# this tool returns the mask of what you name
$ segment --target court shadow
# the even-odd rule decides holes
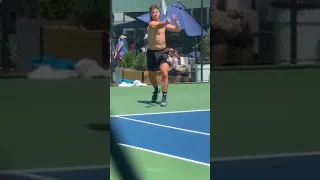
[[[102,132],[110,132],[110,124],[108,123],[90,123],[85,125],[88,129],[97,131]]]
[[[12,170],[12,162],[11,164],[9,153],[1,147],[0,148],[0,169],[1,171],[8,170]],[[1,180],[1,175],[0,178]]]
[[[136,101],[139,103],[147,105],[145,108],[149,108],[160,105],[160,102],[151,103],[151,101]]]

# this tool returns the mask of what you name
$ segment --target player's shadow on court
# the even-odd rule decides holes
[[[150,101],[136,101],[139,103],[144,104],[147,106],[144,108],[149,108],[160,105],[160,102],[157,102],[153,103]]]
[[[97,131],[102,132],[110,132],[110,124],[108,123],[89,123],[85,125],[88,129]]]

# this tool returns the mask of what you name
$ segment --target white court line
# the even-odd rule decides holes
[[[206,133],[197,131],[193,131],[193,130],[186,129],[170,126],[154,123],[149,122],[135,119],[124,117],[120,117],[121,116],[117,117],[117,118],[126,120],[131,121],[142,123],[150,125],[157,126],[165,128],[173,129],[186,132],[198,134],[209,136],[210,136],[210,133]]]
[[[168,157],[181,160],[184,161],[193,163],[206,166],[210,167],[210,164],[201,162],[181,157],[168,154],[155,151],[143,148],[138,147],[125,144],[119,143],[119,145],[126,147],[143,151],[148,152],[159,155]]]
[[[14,170],[1,170],[0,173],[1,174],[23,173],[38,173],[55,172],[61,172],[72,171],[85,170],[102,169],[107,169],[111,166],[107,165],[93,165],[91,166],[83,166],[69,167],[51,168],[46,168],[28,169],[24,169],[18,170],[20,169]]]
[[[115,115],[111,115],[110,117],[128,116],[137,116],[152,115],[167,114],[171,114],[186,113],[199,112],[203,112],[210,111],[210,109],[204,109],[202,110],[195,110],[179,111],[174,111],[164,112],[148,113],[135,114],[131,114]]]
[[[298,153],[287,153],[269,154],[257,155],[241,156],[227,157],[215,158],[211,159],[211,162],[219,162],[232,161],[249,160],[269,159],[276,158],[280,158],[295,157],[312,156],[320,155],[320,152],[300,152]]]
[[[249,160],[255,160],[264,159],[277,158],[296,157],[311,156],[315,156],[320,155],[320,151],[314,151],[316,152],[311,152],[289,153],[285,153],[271,154],[259,155],[239,156],[215,158],[211,158],[211,162],[223,162],[228,161]],[[8,174],[23,175],[31,173],[36,173],[57,172],[74,171],[81,170],[102,169],[107,169],[111,167],[108,165],[95,165],[93,166],[84,166],[72,167],[50,168],[29,169],[15,170],[2,170],[0,171],[0,175],[3,174]],[[210,164],[200,162],[184,158],[171,155],[154,151],[137,147],[124,144],[119,144],[119,145],[127,147],[152,153],[169,157],[199,164],[207,166],[210,166]]]
[[[108,165],[93,165],[91,166],[84,166],[70,167],[52,168],[38,168],[34,169],[8,170],[0,170],[0,174],[11,174],[15,173],[19,174],[24,173],[37,173],[56,172],[60,172],[73,171],[82,170],[101,169],[107,169],[111,167]],[[128,116],[147,115],[167,114],[184,113],[201,112],[210,111],[210,109],[204,109],[202,110],[198,110],[180,111],[160,112],[156,113],[152,113],[134,114],[114,115],[109,116],[111,117]]]
[[[17,176],[27,177],[31,178],[35,180],[60,180],[58,179],[49,177],[40,175],[25,173],[13,173],[13,175],[19,175]]]

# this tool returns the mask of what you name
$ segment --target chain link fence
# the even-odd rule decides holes
[[[141,77],[135,73],[135,76],[127,75],[129,71],[128,68],[135,69],[146,69],[146,59],[145,54],[147,47],[148,40],[145,37],[147,33],[147,29],[148,23],[142,21],[137,17],[148,13],[149,7],[154,4],[158,5],[160,8],[160,1],[138,0],[130,2],[130,7],[126,1],[118,1],[112,0],[112,13],[113,17],[111,21],[111,46],[110,61],[112,65],[113,81],[117,85],[123,78],[131,80],[145,80],[142,72]],[[178,33],[166,32],[166,42],[167,48],[172,48],[179,53],[179,57],[183,57],[181,63],[188,65],[188,74],[181,78],[181,81],[190,82],[209,82],[210,70],[210,60],[209,56],[210,52],[210,35],[204,36],[201,39],[201,35],[194,37],[188,36],[184,30]],[[209,28],[209,8],[210,4],[209,0],[208,0],[198,2],[198,1],[191,2],[187,1],[178,1],[184,11],[194,18],[202,28],[205,35]],[[122,59],[118,61],[114,56],[114,52],[121,35],[125,35],[127,37],[124,41],[126,52]],[[145,59],[143,63],[138,63],[140,67],[135,67],[135,63],[132,61],[140,61],[136,59],[142,58],[143,55]],[[165,1],[168,7],[177,3],[176,1],[169,0]],[[176,82],[175,77],[171,77],[171,82]],[[144,68],[140,68],[141,65]]]
[[[276,3],[272,4],[273,9],[275,9],[273,13],[275,14],[272,20],[274,24],[273,30],[274,34],[274,49],[275,63],[285,64],[306,65],[318,65],[320,57],[319,54],[320,50],[319,41],[320,13],[320,3],[312,0],[304,1],[306,0],[291,0],[290,3]]]

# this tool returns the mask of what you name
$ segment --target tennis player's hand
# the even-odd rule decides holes
[[[178,18],[176,14],[173,14],[173,18],[175,24],[176,22],[177,24]]]
[[[170,24],[171,22],[169,18],[166,18],[165,22],[166,24]]]

